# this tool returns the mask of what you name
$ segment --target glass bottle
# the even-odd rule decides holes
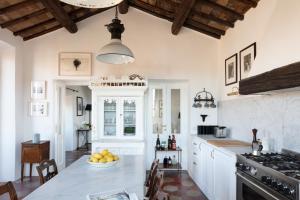
[[[171,148],[172,150],[176,150],[176,142],[175,135],[173,135],[172,138],[172,144]]]

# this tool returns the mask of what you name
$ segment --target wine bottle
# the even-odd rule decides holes
[[[168,143],[168,149],[172,149],[172,140],[170,135],[169,134]]]
[[[172,138],[172,144],[171,148],[172,150],[176,150],[176,142],[175,135],[173,135]]]
[[[159,150],[161,145],[160,146],[160,142],[159,133],[157,136],[156,145],[156,149]]]
[[[168,162],[168,166],[171,167],[172,165],[172,160],[170,156],[169,155]]]

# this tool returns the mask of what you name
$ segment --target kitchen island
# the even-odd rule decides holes
[[[92,167],[87,161],[89,156],[84,156],[75,162],[70,166],[61,171],[59,174],[43,185],[27,196],[24,200],[52,200],[56,199],[63,200],[86,200],[88,194],[103,193],[111,191],[124,189],[130,193],[136,193],[139,199],[143,199],[143,188],[145,177],[145,170],[144,157],[141,155],[128,155],[120,157],[120,162],[111,168],[103,169]]]

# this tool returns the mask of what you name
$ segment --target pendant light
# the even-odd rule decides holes
[[[110,24],[106,25],[108,30],[111,34],[111,42],[108,44],[102,47],[99,53],[96,58],[99,61],[110,64],[125,64],[134,62],[135,59],[133,54],[131,50],[121,42],[121,35],[124,31],[125,30],[124,26],[118,18],[118,10],[116,6],[116,12],[115,17]]]
[[[115,6],[124,0],[59,0],[61,1],[68,4],[75,6],[89,8],[103,8]]]

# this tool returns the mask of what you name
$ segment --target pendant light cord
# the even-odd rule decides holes
[[[115,17],[117,20],[118,18],[118,6],[116,6]]]

